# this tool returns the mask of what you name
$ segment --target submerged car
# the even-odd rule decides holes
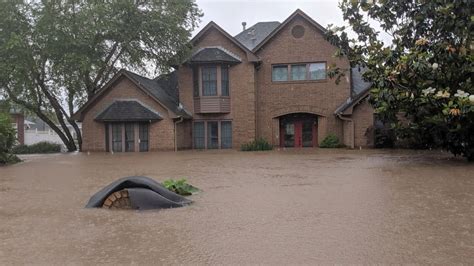
[[[175,193],[170,191],[160,183],[148,177],[142,176],[132,176],[130,177],[125,177],[115,181],[103,188],[92,196],[86,206],[86,208],[98,208],[121,209],[132,209],[145,210],[182,207],[191,204],[192,201]]]

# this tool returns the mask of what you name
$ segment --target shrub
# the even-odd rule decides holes
[[[254,141],[252,141],[241,146],[241,151],[259,151],[272,150],[273,148],[273,146],[264,139],[263,138],[259,138]]]
[[[12,148],[15,143],[16,139],[16,133],[14,128],[12,127],[9,115],[8,114],[0,113],[0,165],[2,165],[19,162],[20,160],[19,158],[12,154]]]
[[[35,144],[29,145],[18,145],[13,148],[13,153],[18,154],[25,154],[46,153],[56,153],[61,151],[61,145],[59,144],[43,141],[44,142],[39,142]]]
[[[185,196],[191,195],[194,193],[199,191],[199,189],[187,183],[186,179],[182,178],[184,179],[176,180],[170,179],[166,180],[162,183],[167,189],[177,194]]]
[[[331,133],[328,135],[327,135],[321,143],[320,146],[322,148],[339,148],[344,146],[340,143],[340,142],[338,137],[335,135]]]

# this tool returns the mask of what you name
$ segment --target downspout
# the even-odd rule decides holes
[[[177,124],[181,123],[182,121],[183,123],[184,118],[181,116],[179,116],[179,120],[175,121],[174,124],[174,149],[176,153],[178,149],[177,140]]]
[[[346,121],[351,123],[352,127],[351,132],[352,130],[351,143],[351,149],[354,149],[355,143],[355,126],[352,118],[343,117],[341,113],[338,113],[336,114],[341,120]]]

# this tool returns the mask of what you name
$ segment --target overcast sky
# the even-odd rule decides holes
[[[247,22],[247,29],[258,22],[269,21],[277,21],[282,22],[293,13],[296,9],[300,9],[316,21],[325,28],[330,24],[338,26],[347,25],[342,18],[342,13],[338,6],[339,0],[243,0],[196,0],[199,7],[204,13],[199,26],[193,33],[195,35],[205,26],[211,21],[215,22],[230,34],[234,36],[242,31],[242,22]],[[371,25],[381,32],[380,37],[387,45],[391,43],[391,37],[386,33],[384,33],[376,22],[369,20]],[[350,37],[357,37],[351,31],[347,31]]]
[[[343,25],[342,13],[338,7],[338,0],[255,0],[251,1],[247,0],[197,0],[197,4],[204,14],[199,28],[195,30],[194,35],[212,20],[233,36],[239,33],[242,29],[241,21],[247,22],[247,28],[258,22],[265,21],[283,21],[298,8],[307,14],[324,27],[330,24]]]

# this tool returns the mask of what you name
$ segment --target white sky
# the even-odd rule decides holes
[[[297,9],[300,9],[324,27],[330,24],[339,25],[343,25],[342,13],[338,6],[338,0],[267,0],[196,0],[197,4],[204,14],[199,28],[194,31],[193,36],[212,20],[233,36],[239,33],[242,29],[241,21],[247,22],[247,28],[258,22],[267,21],[277,21],[282,22]]]
[[[282,22],[293,13],[296,9],[300,9],[316,21],[325,28],[330,24],[338,26],[347,25],[342,18],[342,13],[338,6],[339,0],[196,0],[197,5],[203,11],[204,15],[198,28],[193,33],[193,37],[205,26],[211,21],[215,22],[230,34],[234,36],[242,31],[242,21],[247,22],[247,29],[258,22],[271,21],[277,21]],[[380,36],[386,44],[389,44],[391,39],[388,34],[384,33]],[[379,29],[377,23],[371,22],[372,25]],[[356,37],[349,31],[350,37]]]

